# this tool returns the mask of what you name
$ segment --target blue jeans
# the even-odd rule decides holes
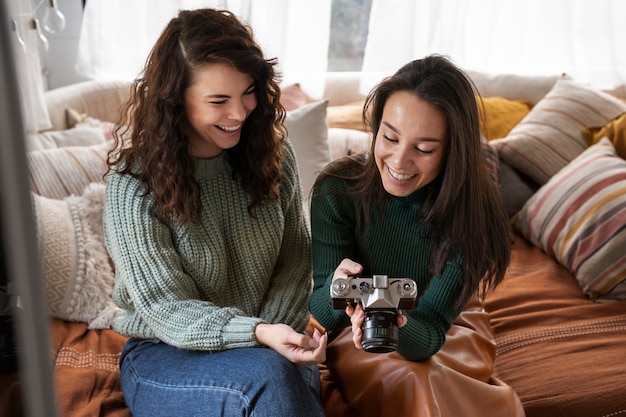
[[[183,417],[199,416],[310,417],[325,416],[320,397],[319,371],[317,366],[297,366],[270,348],[241,348],[212,353],[179,349],[166,344],[133,338],[126,343],[120,359],[121,381],[125,399],[134,417],[146,416]]]

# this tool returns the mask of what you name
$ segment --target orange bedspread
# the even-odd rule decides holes
[[[499,378],[513,387],[521,398],[528,417],[557,417],[561,416],[602,417],[626,415],[626,301],[599,303],[590,301],[585,297],[573,275],[547,255],[520,236],[516,236],[512,254],[512,261],[505,282],[486,298],[486,308],[490,315],[496,339],[496,373]]]
[[[427,385],[422,384],[426,363],[407,363],[392,354],[369,354],[355,350],[347,334],[336,335],[328,350],[328,360],[321,368],[322,394],[328,417],[367,416],[407,417],[415,413],[404,408],[412,404],[422,404],[420,415],[467,416],[473,405],[462,412],[453,406],[460,401],[490,402],[493,413],[484,415],[519,415],[519,398],[527,417],[602,417],[626,415],[626,302],[596,303],[586,299],[573,276],[553,260],[520,236],[516,236],[509,271],[502,285],[486,297],[485,306],[489,318],[476,303],[469,305],[451,330],[442,351],[428,361],[439,368]],[[119,382],[118,360],[125,338],[110,330],[87,330],[86,324],[51,320],[51,332],[53,336],[51,356],[61,417],[86,416],[130,417],[125,405]],[[0,378],[0,413],[11,409],[10,399],[17,393],[15,378],[6,375]],[[362,361],[362,366],[351,366],[341,362],[345,355],[357,355]],[[385,366],[375,365],[384,357]],[[336,374],[337,367],[346,373]],[[452,396],[457,400],[445,403]],[[406,400],[413,396],[420,401]]]

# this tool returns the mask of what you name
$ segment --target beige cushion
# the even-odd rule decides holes
[[[293,145],[296,156],[305,207],[308,207],[308,198],[316,177],[330,159],[328,147],[328,126],[326,120],[326,111],[328,103],[325,99],[312,103],[306,104],[292,111],[287,112],[285,123],[288,131],[288,136]]]
[[[36,194],[50,198],[61,199],[72,194],[80,195],[86,186],[94,182],[103,182],[103,177],[107,169],[106,163],[107,155],[111,142],[107,142],[90,146],[75,146],[29,152],[27,158],[31,188]]]
[[[553,257],[575,275],[583,291],[592,299],[612,299],[623,298],[626,294],[622,291],[613,294],[614,289],[626,279],[626,161],[618,156],[610,140],[605,138],[597,144],[590,147],[554,176],[531,197],[513,220],[514,224],[527,239]]]
[[[465,71],[475,84],[480,94],[484,97],[490,97],[494,96],[505,97],[514,100],[524,100],[534,104],[540,101],[551,89],[559,77],[558,75],[539,76],[535,76],[512,74],[492,74],[470,70]]]
[[[43,290],[47,309],[52,317],[70,321],[88,322],[90,328],[108,328],[119,309],[112,301],[111,296],[114,283],[114,275],[113,268],[104,244],[102,219],[105,184],[95,183],[88,186],[81,195],[73,195],[61,200],[52,199],[32,194],[35,221],[43,267]]]
[[[603,125],[626,110],[626,104],[608,94],[562,76],[550,91],[505,138],[491,141],[498,151],[499,157],[540,185],[544,184],[553,176],[587,148],[582,132],[586,127]]]

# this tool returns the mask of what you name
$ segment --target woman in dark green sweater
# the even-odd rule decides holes
[[[313,250],[314,289],[309,305],[312,315],[329,331],[351,326],[355,346],[360,349],[363,338],[362,326],[367,315],[360,303],[340,310],[329,304],[331,281],[354,274],[367,278],[375,274],[412,278],[417,284],[417,306],[409,311],[398,311],[399,340],[396,351],[410,361],[423,361],[439,351],[453,322],[470,299],[483,291],[496,286],[503,278],[510,256],[509,222],[501,203],[497,186],[489,177],[481,148],[480,122],[475,89],[467,76],[448,60],[436,54],[409,63],[372,90],[365,102],[364,118],[373,133],[373,140],[369,154],[348,157],[330,164],[318,178],[313,193],[311,211]]]

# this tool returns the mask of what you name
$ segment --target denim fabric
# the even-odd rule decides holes
[[[148,416],[181,417],[203,416],[306,417],[325,416],[321,402],[318,366],[297,366],[275,351],[267,348],[240,348],[215,353],[177,349],[167,344],[132,338],[126,343],[120,361],[122,387],[125,399],[134,417]]]

